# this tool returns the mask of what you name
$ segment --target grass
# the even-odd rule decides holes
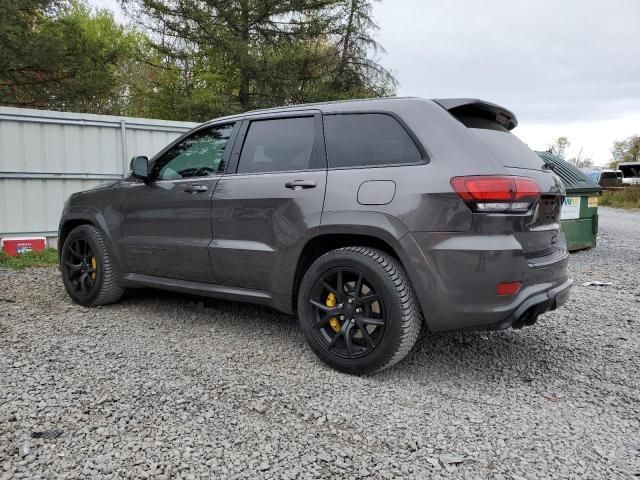
[[[599,200],[599,205],[604,206],[608,206],[616,208],[625,208],[629,209],[636,208],[640,208],[640,187],[633,186],[618,190],[603,190],[602,195]]]
[[[50,248],[40,252],[27,252],[16,257],[8,256],[4,252],[0,252],[0,267],[10,268],[20,270],[30,267],[36,267],[57,265],[58,261],[58,254],[56,249]]]

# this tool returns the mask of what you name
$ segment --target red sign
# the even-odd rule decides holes
[[[3,252],[10,256],[17,256],[30,251],[43,251],[46,247],[46,239],[43,237],[20,237],[18,238],[3,238],[1,242]]]

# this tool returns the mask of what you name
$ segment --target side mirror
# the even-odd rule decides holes
[[[149,166],[149,159],[145,156],[134,156],[131,161],[131,173],[134,178],[140,179],[146,182],[149,178],[149,174],[148,170]]]

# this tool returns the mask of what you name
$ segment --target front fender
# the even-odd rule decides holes
[[[79,225],[86,224],[90,224],[97,228],[101,231],[104,242],[112,262],[117,267],[118,271],[123,272],[123,265],[113,237],[114,234],[119,235],[119,222],[109,218],[104,212],[95,207],[83,205],[77,206],[66,206],[60,220],[58,234],[59,255],[66,237],[72,229]]]

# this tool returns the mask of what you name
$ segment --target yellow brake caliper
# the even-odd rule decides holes
[[[91,261],[91,265],[93,272],[92,270],[91,276],[92,280],[95,280],[96,277],[97,261],[95,256],[92,256]]]
[[[325,302],[326,306],[333,308],[336,307],[337,303],[335,295],[333,293],[329,293],[329,294]],[[329,321],[330,326],[335,332],[339,332],[341,327],[340,323],[336,317],[332,317]]]

